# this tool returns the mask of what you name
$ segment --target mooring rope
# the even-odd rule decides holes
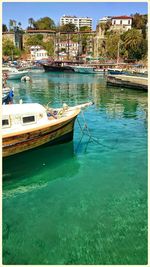
[[[86,121],[85,118],[83,111],[80,113],[82,114],[82,118],[84,122],[84,126],[82,127],[80,122],[77,116],[77,121],[82,134],[82,135],[79,141],[77,148],[78,148],[81,143],[82,139],[84,135],[88,136],[89,138],[87,142],[87,145],[91,142],[96,143],[99,145],[100,145],[109,149],[114,149],[115,147],[116,146],[111,147],[113,146],[106,145],[101,142],[98,138],[93,137],[89,129]],[[86,129],[86,133],[85,131]],[[87,146],[85,147],[87,148]]]

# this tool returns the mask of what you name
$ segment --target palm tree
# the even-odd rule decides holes
[[[9,29],[11,30],[13,27],[13,20],[11,18],[9,21]]]
[[[34,19],[33,18],[29,18],[28,21],[29,27],[32,28],[34,21]]]
[[[133,49],[137,47],[141,43],[143,38],[141,33],[137,30],[136,29],[133,29],[129,30],[125,33],[123,37],[124,41],[124,45],[126,48],[126,49],[130,48]]]
[[[2,24],[2,30],[3,32],[7,32],[8,30],[6,24]]]
[[[140,59],[142,57],[144,49],[144,46],[143,41],[144,41],[142,33],[139,30],[135,29],[130,29],[132,30],[128,30],[127,32],[123,34],[122,38],[124,42],[124,48],[128,53],[128,57],[131,58]]]

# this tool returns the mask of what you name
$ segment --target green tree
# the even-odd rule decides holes
[[[33,35],[29,35],[27,38],[26,43],[25,41],[26,46],[39,45],[43,46],[43,35],[41,34],[37,34]]]
[[[117,58],[118,48],[118,44],[120,39],[120,35],[119,33],[109,32],[108,34],[107,32],[107,36],[105,41],[106,53],[108,58],[116,59]]]
[[[53,20],[51,18],[47,17],[44,17],[38,20],[33,22],[33,24],[36,29],[43,30],[54,30],[55,28],[55,24]]]
[[[76,30],[76,26],[74,24],[70,23],[63,25],[59,27],[59,31],[62,32],[75,32]]]
[[[21,24],[22,26],[21,22],[18,22],[19,29],[21,29]]]
[[[142,33],[138,30],[136,29],[133,29],[129,30],[122,35],[122,37],[121,37],[124,43],[124,50],[128,51],[125,53],[128,54],[128,59],[138,59],[136,60],[142,59],[147,52],[147,42],[148,41],[144,40]]]
[[[34,19],[33,18],[29,18],[28,21],[29,26],[28,29],[32,29],[34,23]]]
[[[9,21],[9,30],[12,30],[13,26],[13,20],[11,18]]]
[[[8,30],[7,26],[4,24],[2,24],[2,30],[3,32],[7,32]]]
[[[14,29],[15,26],[16,28],[16,21],[11,19],[9,21],[9,27],[10,31],[13,31]]]
[[[81,34],[80,37],[80,42],[82,45],[82,52],[85,53],[87,52],[87,49],[89,37],[91,35],[87,34]]]
[[[142,29],[146,26],[147,22],[147,15],[140,15],[139,13],[135,13],[137,14],[132,15],[132,19],[133,17],[132,22],[132,27],[138,29]]]
[[[54,41],[52,40],[47,41],[49,42],[43,42],[43,48],[47,50],[49,56],[53,56],[54,54]]]
[[[82,31],[91,31],[90,27],[86,26],[82,26],[82,28],[81,26],[79,30]]]
[[[3,42],[3,48],[2,52],[4,56],[12,56],[13,54],[14,58],[16,57],[19,57],[21,55],[21,51],[17,48],[16,48],[11,40],[7,39],[6,38]]]

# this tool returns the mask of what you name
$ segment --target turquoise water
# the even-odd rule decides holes
[[[40,74],[32,74],[32,83],[25,83],[14,81],[9,82],[15,89],[15,102],[22,98],[24,102],[38,102],[45,105],[50,102],[49,106],[58,107],[64,102],[71,106],[92,100],[96,103],[86,109],[81,113],[76,121],[73,141],[68,143],[27,152],[8,159],[3,162],[3,264],[29,265],[88,264],[101,265],[116,264],[143,265],[147,264],[147,96],[147,92],[111,87],[107,88],[105,78],[98,75],[51,73],[44,73]],[[88,126],[88,133],[86,127],[82,135],[79,123],[84,127],[84,118]]]

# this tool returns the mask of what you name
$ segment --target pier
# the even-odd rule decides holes
[[[148,78],[146,77],[129,76],[127,75],[108,75],[107,78],[107,83],[108,85],[122,87],[135,89],[144,90],[146,90],[147,92],[148,88]]]

